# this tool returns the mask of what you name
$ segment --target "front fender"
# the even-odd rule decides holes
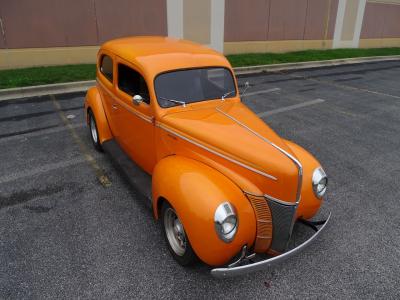
[[[301,163],[303,167],[303,178],[302,187],[301,198],[297,212],[297,218],[301,217],[305,219],[312,218],[318,211],[323,201],[323,200],[316,197],[313,191],[312,186],[312,178],[313,172],[320,164],[310,153],[298,145],[285,139],[285,143],[289,146]]]
[[[227,263],[246,243],[249,247],[254,243],[256,231],[256,223],[253,208],[241,190],[230,180],[216,170],[198,161],[184,157],[173,155],[160,160],[154,170],[152,179],[153,187],[153,206],[155,217],[158,218],[160,200],[165,199],[173,206],[182,222],[193,249],[199,258],[204,262],[210,265],[221,265]],[[214,213],[218,206],[228,200],[236,209],[238,220],[238,231],[232,242],[226,243],[219,239],[216,233],[214,225]]]
[[[86,119],[88,115],[88,109],[91,109],[95,117],[100,140],[100,144],[107,140],[111,139],[113,136],[110,129],[106,115],[104,109],[100,93],[97,87],[91,87],[88,91],[85,98],[85,104]],[[88,122],[88,119],[85,120]]]

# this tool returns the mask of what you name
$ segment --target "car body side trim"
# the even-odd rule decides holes
[[[278,150],[286,156],[295,164],[297,169],[298,169],[298,182],[297,187],[296,198],[295,200],[296,204],[299,204],[301,196],[302,179],[303,175],[303,168],[300,162],[292,155],[266,138],[255,131],[232,116],[217,107],[216,110],[220,113],[224,115],[232,120],[253,134],[269,144]]]
[[[159,122],[156,122],[156,126],[162,129],[175,136],[180,138],[201,148],[212,153],[225,159],[240,166],[258,174],[273,180],[278,180],[277,178],[272,175],[266,173],[247,165],[228,156],[214,150],[204,145],[186,137],[170,129],[166,126]]]
[[[212,276],[219,278],[224,278],[242,275],[253,272],[262,270],[280,263],[297,254],[302,251],[315,241],[316,238],[323,232],[331,217],[331,212],[328,217],[321,227],[310,238],[300,245],[280,255],[264,260],[236,267],[216,268],[211,270]]]

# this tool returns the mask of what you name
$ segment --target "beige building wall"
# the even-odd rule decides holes
[[[196,0],[184,0],[183,5],[183,38],[197,42],[203,44],[210,44],[211,40],[211,0],[204,0],[200,1]]]
[[[192,40],[213,48],[226,54],[257,52],[283,52],[310,49],[326,49],[344,47],[400,47],[400,0],[221,0],[119,0],[118,5],[108,0],[75,1],[63,0],[19,0],[17,1],[2,1],[0,8],[0,69],[53,65],[87,63],[94,63],[99,45],[109,39],[132,35],[165,35]]]

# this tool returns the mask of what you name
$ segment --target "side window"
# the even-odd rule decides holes
[[[100,71],[108,80],[112,82],[113,80],[113,62],[111,58],[107,55],[103,55],[101,59],[100,67]]]
[[[148,90],[147,85],[143,77],[138,72],[127,66],[122,64],[118,64],[118,88],[122,91],[132,96],[139,95],[143,98],[145,103],[150,104],[150,99]]]

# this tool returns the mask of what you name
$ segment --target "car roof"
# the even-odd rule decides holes
[[[117,39],[109,41],[101,46],[101,50],[107,50],[138,67],[149,76],[155,77],[159,73],[177,69],[202,67],[209,66],[220,66],[230,68],[230,64],[224,56],[218,52],[205,46],[189,41],[175,38],[158,36],[143,36],[141,37],[130,37]]]

